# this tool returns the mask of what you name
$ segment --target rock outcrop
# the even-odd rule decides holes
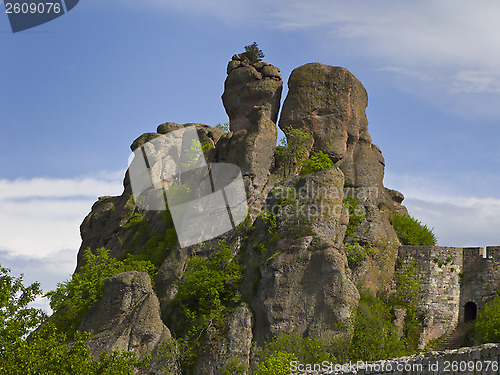
[[[283,82],[278,68],[265,62],[251,62],[247,57],[245,53],[238,55],[234,55],[231,62],[228,63],[227,72],[228,76],[225,82],[225,89],[222,98],[225,108],[230,120],[230,131],[235,132],[243,129],[250,130],[255,122],[251,117],[257,112],[262,112],[262,115],[276,123],[279,110]]]
[[[392,216],[403,200],[402,194],[385,188],[383,182],[385,162],[380,150],[373,142],[368,132],[368,122],[365,110],[368,104],[368,96],[366,90],[356,77],[346,69],[317,63],[310,63],[295,69],[290,76],[288,84],[289,91],[284,103],[279,123],[280,128],[286,133],[288,128],[303,129],[314,137],[314,148],[327,154],[343,172],[346,179],[346,195],[351,195],[362,201],[366,211],[365,220],[358,232],[361,242],[374,248],[376,256],[368,259],[355,273],[356,282],[360,282],[371,291],[388,290],[393,273],[399,242],[395,232],[390,223]]]
[[[135,351],[139,356],[156,353],[161,343],[181,332],[178,307],[173,302],[189,266],[190,256],[197,255],[199,259],[209,259],[222,241],[232,252],[234,262],[241,262],[243,273],[240,292],[244,299],[226,311],[224,320],[201,331],[199,338],[200,348],[190,374],[218,374],[235,366],[248,373],[254,356],[253,346],[259,348],[279,333],[294,333],[304,337],[317,337],[327,341],[336,335],[351,333],[339,331],[339,322],[350,318],[359,301],[358,284],[375,293],[388,291],[391,285],[399,242],[391,223],[394,212],[405,212],[402,193],[383,187],[384,160],[378,147],[372,144],[365,111],[368,101],[366,89],[347,69],[313,63],[294,69],[289,81],[289,90],[278,125],[286,134],[288,128],[302,129],[313,136],[315,150],[321,150],[335,162],[335,167],[304,176],[291,175],[284,179],[272,174],[277,136],[277,122],[283,81],[277,68],[264,62],[253,63],[243,54],[234,56],[227,69],[223,103],[230,120],[230,132],[202,124],[179,124],[168,122],[158,126],[156,132],[143,134],[132,143],[131,150],[141,147],[151,160],[160,160],[166,156],[148,142],[164,134],[194,125],[202,144],[206,146],[205,157],[208,163],[230,163],[239,166],[243,175],[250,215],[244,225],[217,238],[184,248],[170,239],[173,227],[164,211],[142,211],[135,205],[128,172],[124,180],[124,193],[119,197],[103,197],[96,202],[81,226],[82,242],[77,267],[82,265],[84,248],[109,247],[111,256],[139,253],[153,243],[161,256],[155,281],[156,296],[147,274],[129,272],[114,276],[106,282],[104,294],[87,315],[79,329],[95,332],[89,344],[94,355],[115,349]],[[350,268],[344,238],[350,218],[343,199],[350,194],[362,202],[364,217],[356,232],[360,243],[372,252],[357,268]],[[159,186],[165,183],[166,172],[153,163],[149,167],[153,183]]]
[[[276,123],[279,110],[283,82],[278,68],[264,62],[251,62],[244,54],[233,56],[232,60],[228,65],[224,92],[222,96],[223,103],[230,120],[230,133],[223,137],[217,146],[217,161],[237,164],[242,170],[247,192],[250,214],[254,219],[260,210],[269,190],[272,186],[269,182],[270,170],[273,163],[277,137],[277,130]]]
[[[160,307],[158,299],[152,288],[149,274],[133,271],[118,274],[106,280],[102,297],[96,303],[89,311],[80,325],[79,330],[93,333],[87,344],[91,349],[93,357],[97,357],[103,352],[110,354],[114,350],[134,352],[140,358],[157,353],[159,349],[165,350],[165,346],[170,344],[171,335],[169,329],[165,326],[160,317]],[[175,361],[169,363],[162,363],[162,368],[175,370]],[[175,352],[175,347],[170,349]],[[154,372],[158,373],[168,373],[166,372]]]
[[[359,294],[355,286],[349,277],[350,272],[346,267],[347,259],[342,247],[342,242],[348,220],[347,211],[342,203],[344,178],[340,170],[333,168],[292,180],[281,192],[272,191],[280,198],[296,202],[284,207],[271,198],[268,209],[276,214],[276,229],[262,228],[262,222],[256,223],[256,233],[250,245],[247,249],[245,263],[249,265],[262,263],[256,272],[259,283],[253,284],[251,307],[255,317],[255,341],[261,344],[280,333],[294,333],[303,336],[320,338],[328,342],[334,334],[338,334],[338,323],[344,319],[349,318],[358,304]],[[266,249],[263,259],[261,254],[262,249]],[[250,265],[246,272],[253,272]],[[269,231],[274,232],[269,240]],[[249,273],[246,279],[253,280]]]

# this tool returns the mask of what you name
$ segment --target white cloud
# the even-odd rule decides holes
[[[500,198],[488,196],[473,196],[466,189],[460,190],[460,184],[458,179],[445,181],[446,175],[439,178],[432,176],[416,176],[388,173],[385,180],[385,185],[403,192],[405,196],[404,204],[412,215],[434,230],[438,238],[439,244],[445,246],[477,246],[500,245]],[[480,191],[476,192],[481,195]]]
[[[39,282],[41,286],[43,293],[53,290],[57,287],[57,284],[69,279],[76,266],[76,253],[74,249],[64,249],[42,258],[34,258],[22,255],[20,256],[12,255],[7,252],[0,250],[0,264],[11,269],[11,275],[17,277],[24,274],[24,285],[29,285],[35,282]],[[48,299],[40,297],[30,305],[42,309],[49,313],[51,312]]]
[[[452,83],[452,87],[451,91],[457,93],[500,93],[500,74],[494,72],[477,70],[464,70],[457,73]]]
[[[36,178],[12,180],[0,180],[0,189],[3,193],[0,197],[0,247],[13,256],[26,256],[38,258],[42,258],[55,253],[63,249],[72,249],[76,252],[80,245],[79,225],[90,211],[92,205],[100,195],[119,195],[122,190],[121,179],[116,178],[118,173],[107,173],[107,179],[91,177],[67,179]]]
[[[195,14],[226,24],[242,27],[247,26],[270,30],[291,31],[309,35],[312,43],[325,54],[331,53],[332,58],[338,58],[339,54],[359,58],[375,72],[391,66],[385,79],[401,90],[423,99],[441,110],[461,116],[491,118],[500,116],[500,107],[494,104],[500,99],[500,41],[500,3],[496,0],[480,0],[473,2],[466,0],[424,0],[420,1],[366,0],[343,1],[339,0],[289,0],[238,2],[227,0],[208,1],[192,0],[179,1],[145,0],[139,3],[135,1],[129,3],[142,7],[146,5],[172,13]],[[492,99],[479,94],[491,95]]]
[[[75,269],[77,254],[81,242],[79,226],[99,196],[121,194],[124,171],[109,172],[103,171],[92,176],[70,179],[46,178],[37,178],[10,180],[0,180],[0,238],[0,264],[11,269],[14,276],[25,274],[25,286],[39,280],[44,292],[54,289],[58,283],[68,279]],[[50,312],[48,300],[40,298],[32,305]]]

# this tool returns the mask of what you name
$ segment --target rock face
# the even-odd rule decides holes
[[[222,369],[230,371],[230,366],[235,365],[245,369],[250,368],[250,356],[251,352],[253,335],[252,330],[252,314],[249,308],[243,305],[235,310],[228,319],[225,331],[222,333],[216,330],[209,331],[205,340],[205,346],[209,349],[201,352],[198,358],[194,375],[216,375],[220,374]],[[216,344],[206,345],[206,344],[216,342]]]
[[[260,344],[281,333],[295,333],[301,336],[318,337],[328,342],[332,336],[339,333],[337,324],[342,320],[350,317],[358,304],[359,293],[349,277],[350,271],[346,268],[347,258],[342,249],[342,243],[348,218],[346,210],[342,204],[344,176],[339,169],[333,168],[292,180],[289,185],[282,189],[287,193],[273,191],[279,197],[285,197],[289,202],[293,198],[284,194],[296,195],[297,200],[291,206],[281,207],[278,202],[271,200],[267,209],[276,214],[276,233],[271,236],[279,239],[266,241],[267,231],[256,224],[256,232],[255,239],[247,249],[245,263],[251,265],[259,262],[258,258],[264,260],[257,271],[258,283],[253,286],[254,294],[251,305],[255,318],[255,341]],[[262,259],[260,254],[263,247],[267,249]],[[252,280],[251,275],[247,275],[246,279]],[[310,232],[304,229],[310,225]]]
[[[103,295],[89,311],[78,328],[82,331],[93,332],[92,336],[87,343],[92,351],[92,355],[96,357],[103,352],[110,353],[115,350],[124,351],[130,351],[136,353],[139,358],[156,353],[160,345],[168,343],[171,336],[169,329],[164,325],[160,317],[160,307],[158,299],[151,286],[151,282],[148,274],[132,271],[118,274],[106,280]],[[164,364],[167,368],[175,369],[175,363]]]
[[[211,258],[221,241],[232,251],[235,262],[241,262],[243,273],[240,292],[244,299],[227,309],[224,321],[202,330],[199,338],[200,348],[188,374],[220,374],[223,369],[229,371],[239,368],[246,374],[251,367],[255,344],[258,348],[279,333],[293,333],[306,337],[318,337],[327,341],[337,335],[351,333],[339,331],[338,322],[351,317],[360,297],[355,285],[359,284],[374,293],[388,291],[391,285],[399,242],[390,222],[395,212],[404,213],[403,194],[383,187],[384,160],[378,147],[372,144],[365,111],[368,101],[366,90],[347,69],[313,63],[294,69],[289,81],[289,90],[278,125],[286,132],[289,127],[305,130],[313,136],[315,149],[325,152],[335,163],[335,167],[305,176],[291,175],[284,179],[272,174],[277,136],[277,122],[282,86],[279,69],[265,62],[253,63],[243,54],[234,56],[227,69],[223,103],[230,120],[230,133],[202,124],[178,124],[170,122],[159,125],[155,132],[143,134],[132,143],[132,151],[163,134],[194,125],[202,144],[208,146],[205,156],[208,163],[231,163],[240,166],[243,175],[250,214],[245,225],[209,241],[183,248],[168,237],[174,228],[162,211],[141,211],[134,203],[128,172],[124,180],[124,193],[119,197],[103,197],[96,202],[81,226],[82,241],[77,266],[81,268],[83,249],[108,247],[111,256],[139,253],[153,243],[156,247],[146,254],[161,254],[153,292],[148,274],[129,272],[117,275],[107,280],[103,296],[88,313],[79,329],[94,331],[90,346],[94,355],[116,349],[134,351],[140,356],[158,353],[163,342],[169,342],[172,333],[181,335],[178,307],[173,302],[185,275],[192,254],[204,259]],[[370,249],[370,254],[357,268],[349,267],[348,250],[344,243],[350,216],[343,201],[346,196],[355,196],[362,204],[364,219],[355,232],[360,244]],[[165,182],[166,173],[152,163],[150,170],[152,181],[159,186]],[[149,143],[143,149],[154,161],[166,156]],[[167,363],[168,368],[175,369],[174,363]]]
[[[243,129],[250,130],[255,121],[250,118],[257,112],[262,112],[262,116],[267,118],[276,123],[280,105],[280,101],[283,84],[279,69],[274,66],[264,62],[252,62],[247,58],[245,54],[233,55],[232,61],[228,65],[227,72],[228,76],[225,82],[225,89],[222,98],[225,108],[230,120],[230,131],[235,132]]]
[[[295,69],[290,76],[288,84],[289,92],[284,104],[279,125],[284,132],[288,126],[304,129],[313,134],[316,148],[325,151],[335,162],[344,159],[348,153],[357,142],[364,142],[371,143],[371,138],[368,132],[368,123],[365,112],[368,102],[368,97],[365,89],[362,85],[347,69],[315,63],[310,63]]]
[[[356,282],[360,282],[367,288],[373,291],[388,290],[393,273],[399,241],[389,221],[396,210],[401,210],[402,194],[384,187],[383,182],[385,161],[378,146],[371,143],[371,138],[368,132],[368,122],[365,110],[368,104],[367,91],[355,76],[345,68],[329,66],[317,63],[310,63],[295,69],[290,76],[288,84],[289,92],[284,103],[279,125],[285,133],[289,127],[305,130],[314,137],[314,149],[326,152],[344,173],[347,183],[346,195],[354,196],[362,202],[365,208],[365,220],[358,232],[361,242],[374,248],[376,256],[367,260],[355,273]]]
[[[230,129],[232,133],[227,134],[217,145],[217,161],[237,164],[242,170],[246,186],[249,207],[251,216],[255,218],[259,211],[271,186],[269,182],[270,170],[274,160],[274,151],[276,146],[277,134],[276,122],[280,106],[280,101],[283,82],[279,73],[279,69],[265,62],[252,63],[244,54],[234,56],[227,69],[228,76],[225,82],[225,89],[222,97],[223,103],[230,120]]]

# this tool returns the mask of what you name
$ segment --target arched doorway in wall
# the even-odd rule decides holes
[[[467,302],[464,307],[464,320],[465,322],[469,322],[475,319],[477,315],[477,305],[473,302]]]

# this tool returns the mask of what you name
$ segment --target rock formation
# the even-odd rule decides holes
[[[156,353],[162,344],[166,343],[171,337],[170,331],[163,323],[160,317],[159,301],[151,286],[149,274],[130,271],[118,274],[106,280],[103,294],[99,301],[91,308],[79,327],[81,331],[91,332],[92,336],[87,343],[91,349],[93,357],[97,357],[103,352],[110,354],[114,350],[134,352],[139,358]],[[175,361],[168,363],[162,363],[162,367],[173,371],[176,367]],[[154,373],[165,373],[158,370]],[[175,352],[175,347],[170,349]]]
[[[356,77],[346,69],[317,63],[309,63],[293,70],[288,83],[289,91],[283,107],[279,123],[280,128],[286,133],[288,128],[302,129],[313,135],[315,149],[325,152],[343,172],[347,182],[346,194],[354,196],[363,202],[366,212],[366,219],[358,233],[362,243],[371,245],[378,254],[358,269],[354,279],[363,283],[365,287],[375,291],[389,288],[399,243],[397,236],[390,223],[391,217],[404,198],[401,193],[386,189],[383,184],[385,162],[380,150],[373,142],[368,132],[368,122],[365,110],[368,104],[368,96],[366,90]]]
[[[130,272],[114,276],[107,281],[103,296],[88,313],[80,328],[95,332],[90,345],[94,354],[112,349],[133,350],[141,356],[155,353],[160,342],[179,331],[179,313],[173,303],[183,280],[190,257],[195,254],[201,259],[209,259],[222,241],[231,250],[235,261],[242,263],[241,304],[228,311],[223,324],[211,326],[200,334],[201,345],[192,374],[219,374],[221,369],[235,362],[247,372],[254,359],[253,345],[259,347],[279,333],[290,333],[327,340],[340,333],[338,323],[350,317],[360,300],[356,284],[374,292],[388,291],[391,285],[399,242],[391,224],[393,212],[404,212],[402,193],[383,187],[384,160],[378,147],[371,143],[365,109],[368,102],[366,91],[359,81],[346,69],[314,63],[294,69],[289,81],[289,90],[278,125],[286,133],[290,127],[303,130],[314,136],[314,149],[324,151],[335,163],[335,167],[305,176],[292,175],[283,180],[272,175],[282,83],[278,68],[263,62],[253,63],[243,54],[234,56],[227,69],[223,103],[230,120],[230,133],[202,124],[177,124],[169,122],[159,125],[155,133],[145,133],[133,142],[131,149],[136,150],[158,136],[192,125],[196,126],[201,143],[209,145],[204,155],[209,163],[225,162],[239,165],[243,174],[250,214],[246,223],[235,230],[210,241],[184,248],[167,240],[173,228],[163,211],[140,211],[134,203],[128,173],[124,180],[124,193],[119,197],[103,197],[96,202],[81,226],[82,244],[79,254],[77,271],[81,266],[83,249],[107,247],[112,256],[141,253],[154,239],[165,248],[155,279],[155,295],[146,274]],[[362,203],[366,217],[356,232],[361,243],[374,251],[357,269],[349,269],[344,241],[349,215],[343,201],[346,195],[356,196]],[[153,165],[151,169],[152,179],[161,183],[165,175]],[[159,158],[162,151],[146,145],[143,151]],[[132,219],[141,216],[141,225]]]

